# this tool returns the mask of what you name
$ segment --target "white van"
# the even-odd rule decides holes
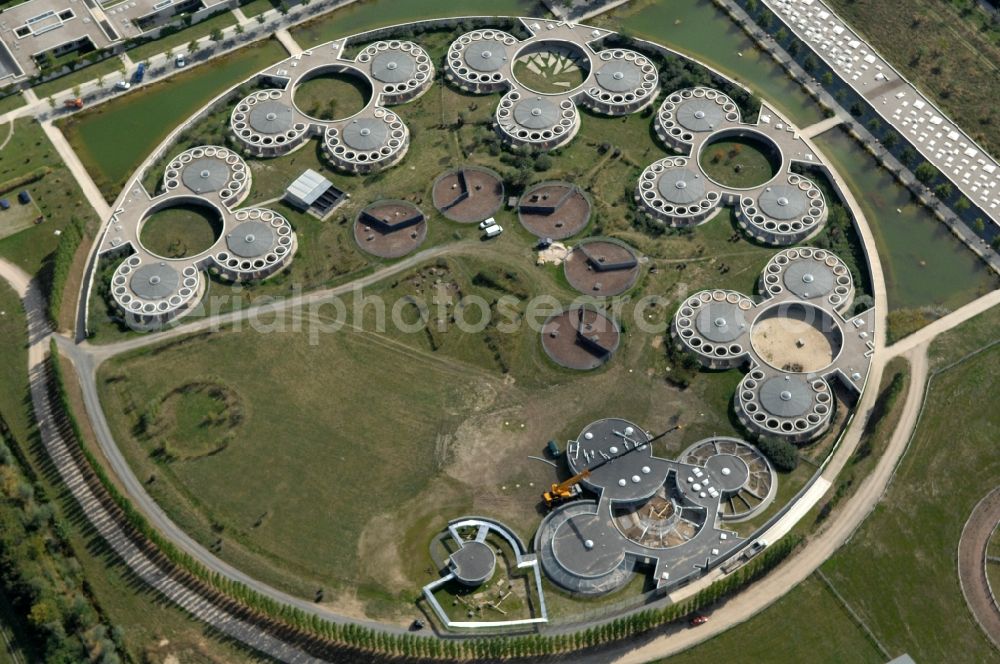
[[[492,238],[497,236],[503,232],[503,228],[500,226],[495,224],[484,229],[487,238]]]
[[[495,218],[490,217],[479,223],[479,227],[482,231],[496,224]]]

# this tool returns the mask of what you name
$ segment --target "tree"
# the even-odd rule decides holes
[[[962,196],[955,204],[955,210],[960,213],[964,213],[970,209],[971,205],[970,201],[966,197]]]
[[[899,140],[899,135],[895,132],[890,130],[886,134],[883,139],[883,143],[887,148],[891,148],[898,144]]]
[[[194,54],[198,49],[198,40],[193,40],[187,44],[187,52],[190,54]]]
[[[262,25],[265,21],[266,20],[262,12],[261,14],[259,14],[255,17],[257,22]]]
[[[81,89],[80,85],[76,85],[72,88],[71,93],[74,98],[79,98],[81,95]]]
[[[828,71],[822,75],[821,80],[822,83],[825,87],[829,87],[833,85],[834,79],[832,72]]]
[[[935,178],[938,173],[936,168],[928,162],[924,161],[915,169],[914,174],[919,181],[926,185],[930,183]]]
[[[221,28],[215,27],[211,32],[209,36],[211,40],[216,43],[223,41],[223,33]]]
[[[235,27],[235,34],[238,35],[242,35],[245,33],[245,29],[243,28],[242,24],[237,23]]]
[[[935,193],[938,198],[942,200],[946,200],[950,198],[954,191],[952,184],[948,182],[945,182],[938,185],[935,189]]]
[[[757,443],[758,448],[771,462],[777,470],[784,472],[790,472],[796,468],[799,460],[798,452],[793,444],[784,439],[770,438],[765,438],[760,439]]]

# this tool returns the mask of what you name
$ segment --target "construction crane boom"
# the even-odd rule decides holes
[[[633,446],[618,454],[606,458],[594,465],[585,469],[562,482],[552,484],[549,491],[543,493],[542,498],[548,508],[576,497],[583,491],[578,484],[589,477],[593,471],[642,447],[649,445],[676,430],[681,429],[682,425],[678,424],[644,442],[633,441],[623,433],[615,431],[615,434],[633,443]]]

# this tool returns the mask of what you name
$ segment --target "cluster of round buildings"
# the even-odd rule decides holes
[[[199,300],[205,286],[202,271],[208,269],[223,278],[242,281],[267,278],[288,264],[296,251],[296,235],[286,218],[272,210],[258,207],[235,209],[248,195],[251,182],[250,171],[241,157],[225,147],[200,146],[183,152],[170,161],[163,175],[163,193],[153,200],[139,185],[135,185],[132,204],[114,213],[110,229],[119,233],[112,243],[133,251],[116,269],[111,279],[110,292],[115,303],[135,325],[155,325],[179,316]],[[170,258],[158,254],[144,244],[142,237],[145,223],[157,213],[175,208],[193,208],[217,219],[221,231],[210,246],[184,258]]]
[[[860,393],[867,375],[873,343],[871,314],[870,310],[848,320],[844,318],[854,299],[854,284],[850,271],[840,258],[825,250],[802,247],[783,250],[770,260],[759,279],[760,301],[736,292],[716,289],[698,292],[686,299],[677,311],[670,327],[675,341],[707,367],[718,370],[748,365],[749,370],[735,394],[734,407],[739,420],[757,436],[778,436],[794,442],[807,442],[826,431],[834,411],[833,387],[828,379],[836,375],[849,392]]]
[[[608,593],[625,585],[636,571],[652,571],[656,588],[663,590],[700,575],[707,566],[721,563],[745,542],[724,524],[747,520],[769,507],[777,491],[777,477],[768,460],[754,447],[736,438],[714,437],[695,442],[674,461],[654,456],[650,444],[653,436],[627,420],[611,418],[592,422],[567,446],[566,457],[571,473],[582,473],[581,485],[598,498],[580,499],[562,505],[545,517],[535,535],[535,551],[548,577],[558,585],[577,594],[592,595]]]
[[[589,44],[604,33],[585,33],[566,24],[549,22],[544,31],[535,31],[531,37],[521,40],[503,31],[489,29],[475,30],[461,36],[450,45],[446,60],[446,76],[455,85],[468,93],[487,94],[506,91],[497,108],[495,118],[498,132],[509,145],[547,150],[564,145],[571,140],[579,128],[580,115],[576,105],[583,104],[597,113],[614,116],[630,114],[643,109],[653,101],[659,89],[658,69],[645,55],[626,49],[610,49],[595,51]],[[583,71],[582,79],[563,91],[538,90],[518,79],[513,66],[520,59],[540,53],[569,61]]]
[[[401,104],[416,99],[430,87],[434,78],[433,63],[425,51],[413,42],[394,40],[377,42],[367,47],[352,60],[341,59],[341,42],[334,42],[305,53],[290,64],[286,61],[266,72],[265,79],[282,83],[283,87],[255,91],[239,102],[231,114],[232,134],[256,157],[273,157],[285,155],[302,146],[308,138],[322,137],[323,154],[337,169],[353,173],[370,173],[390,167],[403,159],[409,144],[409,132],[403,120],[384,106]],[[373,91],[363,109],[345,119],[324,120],[309,116],[295,102],[295,88],[308,80],[328,74],[353,77]]]
[[[667,147],[688,152],[688,156],[670,157],[659,160],[648,166],[641,175],[635,193],[635,201],[647,215],[671,227],[683,227],[699,224],[714,216],[721,205],[729,205],[735,207],[738,224],[752,239],[767,245],[786,246],[806,241],[821,229],[827,218],[827,208],[822,192],[806,177],[789,170],[790,160],[778,142],[793,142],[799,140],[783,131],[767,131],[761,127],[741,123],[739,107],[722,92],[707,88],[692,88],[675,91],[661,104],[655,120],[655,133]],[[713,179],[703,166],[701,155],[713,145],[733,140],[749,143],[776,165],[775,174],[764,182],[745,188],[729,186]]]

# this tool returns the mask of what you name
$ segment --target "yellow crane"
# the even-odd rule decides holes
[[[552,484],[549,491],[543,492],[542,497],[546,507],[550,508],[576,497],[583,491],[579,483],[588,478],[594,470],[639,448],[652,443],[675,430],[681,429],[682,425],[678,424],[643,443],[636,445],[615,456],[603,460],[591,467],[587,468],[562,482]]]

